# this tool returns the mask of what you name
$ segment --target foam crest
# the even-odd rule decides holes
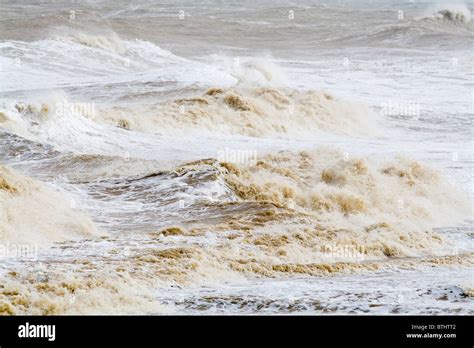
[[[246,199],[267,200],[279,205],[289,207],[306,212],[315,212],[332,215],[335,221],[338,218],[351,220],[353,216],[366,217],[370,223],[383,222],[395,227],[404,225],[409,230],[420,231],[439,226],[453,224],[469,217],[471,204],[436,171],[415,161],[401,157],[384,164],[377,163],[365,158],[353,158],[336,150],[328,149],[320,149],[313,152],[288,153],[284,152],[262,158],[253,166],[239,170],[239,174],[231,172],[229,176],[229,182],[240,196]]]
[[[338,99],[329,93],[312,91],[298,91],[289,89],[264,87],[256,88],[212,88],[200,96],[179,99],[132,110],[128,108],[116,108],[98,113],[94,120],[111,124],[136,131],[174,134],[178,131],[189,133],[205,130],[225,134],[238,134],[259,137],[268,137],[278,135],[298,136],[311,134],[318,131],[357,135],[374,135],[378,134],[374,112],[364,105]]]
[[[39,182],[24,176],[11,169],[0,165],[0,242],[5,243],[34,245],[41,246],[60,241],[98,236],[98,233],[91,219],[79,210],[76,202],[62,193],[54,190]]]
[[[430,19],[450,21],[454,22],[467,23],[471,23],[471,12],[467,5],[463,3],[456,3],[442,4],[443,3],[430,7],[428,11],[429,13],[423,19]]]

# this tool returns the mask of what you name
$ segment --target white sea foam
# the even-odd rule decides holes
[[[20,174],[13,170],[4,166],[0,166],[0,243],[29,244],[37,246],[44,246],[53,242],[94,237],[99,235],[91,219],[81,212],[76,201],[59,192],[57,192],[43,184]]]

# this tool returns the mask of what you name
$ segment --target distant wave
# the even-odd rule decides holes
[[[365,27],[362,29],[356,27],[353,31],[341,34],[339,32],[336,36],[327,38],[326,42],[338,43],[348,45],[360,43],[377,44],[383,43],[388,44],[412,44],[423,45],[425,44],[434,45],[445,42],[443,39],[447,39],[454,43],[458,40],[460,41],[466,38],[472,38],[473,27],[471,21],[471,11],[464,5],[457,5],[454,4],[450,5],[433,7],[422,12],[422,14],[415,17],[406,17],[402,20],[396,20],[379,24],[369,28]]]
[[[428,10],[431,13],[421,18],[425,20],[442,20],[463,23],[471,23],[471,12],[468,7],[464,4],[440,4]]]
[[[436,16],[435,17],[435,18],[455,21],[465,22],[469,22],[471,21],[471,17],[470,12],[460,12],[448,10],[440,10]]]

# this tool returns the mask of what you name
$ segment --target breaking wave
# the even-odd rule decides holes
[[[306,91],[260,87],[262,88],[212,88],[200,96],[173,100],[152,105],[117,107],[102,110],[83,107],[81,103],[71,103],[57,95],[41,99],[35,102],[16,104],[8,110],[2,110],[0,121],[0,125],[20,135],[37,134],[42,131],[52,135],[52,126],[59,132],[68,124],[76,124],[76,130],[87,128],[86,124],[93,121],[140,132],[156,133],[172,135],[177,133],[188,134],[205,131],[221,134],[237,134],[258,137],[263,137],[283,135],[294,136],[309,135],[319,131],[342,134],[357,135],[378,135],[375,114],[367,107],[361,104],[341,100],[326,92]],[[55,127],[57,122],[62,122],[62,127]]]
[[[223,158],[202,159],[238,139],[251,152],[279,145],[283,137],[296,139],[321,132],[352,135],[379,135],[376,119],[369,107],[340,99],[328,92],[289,89],[284,70],[268,58],[230,58],[219,54],[192,60],[174,54],[150,41],[123,39],[113,32],[94,34],[68,30],[39,41],[13,41],[0,43],[1,93],[15,99],[0,109],[0,127],[38,144],[36,160],[28,159],[29,144],[20,139],[1,157],[47,180],[60,176],[65,189],[77,190],[89,212],[84,214],[66,194],[4,166],[0,166],[0,242],[46,245],[50,246],[39,264],[13,261],[11,266],[0,267],[3,285],[0,289],[0,314],[157,313],[169,311],[157,303],[155,289],[264,277],[323,276],[339,273],[368,272],[391,267],[412,268],[437,265],[474,265],[474,253],[457,253],[458,241],[437,227],[456,226],[472,216],[472,205],[438,171],[403,156],[383,163],[367,157],[356,157],[331,148],[267,153],[244,163]],[[436,10],[422,19],[384,22],[368,31],[364,24],[361,30],[334,36],[338,40],[369,42],[385,41],[391,45],[407,38],[439,40],[443,33],[465,34],[470,27],[471,13],[450,7]],[[40,97],[28,98],[33,90],[56,89]],[[102,237],[95,226],[106,226],[110,234]],[[270,141],[228,135],[275,138]],[[202,158],[176,167],[177,161]],[[79,98],[93,103],[81,106]],[[163,165],[167,158],[173,158],[172,164]],[[291,148],[307,148],[303,143]],[[39,265],[47,266],[43,274]]]
[[[67,42],[74,42],[91,48],[95,48],[104,50],[114,52],[118,54],[122,54],[126,52],[127,48],[124,41],[114,32],[110,32],[103,34],[99,34],[95,35],[83,32],[77,31],[71,31],[64,28],[61,30],[63,34],[55,37],[56,40],[61,40]],[[64,31],[69,32],[69,35],[64,35],[64,32]]]
[[[432,45],[446,45],[448,42],[452,44],[461,44],[468,40],[472,40],[472,34],[471,11],[466,5],[458,4],[450,4],[445,6],[441,5],[432,7],[422,11],[420,15],[413,17],[407,17],[400,20],[389,23],[377,25],[369,29],[357,30],[341,35],[339,35],[332,39],[328,38],[328,42],[339,42],[344,45],[363,44],[375,44],[373,45],[386,44],[395,45],[402,44],[404,45],[411,44],[419,46]]]
[[[131,112],[128,108],[118,108],[98,113],[94,120],[137,131],[170,134],[174,134],[178,131],[189,133],[205,130],[223,134],[238,134],[259,137],[282,135],[306,135],[319,131],[332,132],[342,134],[377,135],[377,129],[374,113],[363,105],[340,100],[328,93],[312,91],[301,91],[263,87],[261,88],[212,88],[199,97],[182,98],[167,102],[156,104],[149,108],[136,109]]]
[[[52,95],[40,96],[25,92],[25,101],[13,103],[1,111],[0,125],[24,137],[33,128],[39,132],[45,119],[57,118],[57,104],[71,104],[63,90],[73,81],[82,84],[91,84],[91,94],[85,99],[93,98],[96,112],[72,110],[74,121],[69,117],[68,123],[85,122],[83,117],[131,130],[174,135],[177,130],[186,133],[206,130],[224,134],[238,134],[259,137],[278,135],[296,135],[309,134],[319,131],[361,135],[373,135],[377,133],[374,115],[366,106],[341,100],[329,93],[312,91],[297,91],[285,87],[287,82],[284,70],[268,58],[241,58],[233,59],[219,55],[208,57],[205,63],[189,60],[175,55],[148,41],[136,40],[123,40],[113,33],[98,35],[66,31],[62,36],[31,42],[8,42],[0,44],[5,75],[4,91],[16,91],[25,90],[25,84],[17,81],[28,81],[28,88],[48,89],[56,88]],[[161,84],[168,86],[177,84],[182,93],[186,86],[199,91],[209,89],[202,95],[178,99],[172,94],[168,101],[156,100],[152,91]],[[103,79],[106,75],[109,83],[124,86],[122,94],[115,97],[122,102],[111,107],[108,97],[101,100]],[[139,85],[143,93],[129,94],[125,85],[130,82]],[[16,66],[13,57],[27,55],[32,52],[24,62]],[[50,54],[58,55],[53,64],[43,59]]]
[[[51,189],[39,182],[19,174],[15,171],[4,166],[0,166],[0,242],[3,243],[44,245],[59,241],[98,236],[97,231],[91,219],[77,209],[76,203],[73,199]]]
[[[61,34],[55,34],[48,38],[32,42],[22,41],[9,41],[0,43],[0,70],[4,77],[4,82],[1,87],[1,91],[17,91],[53,88],[63,88],[75,83],[80,84],[100,85],[130,81],[144,83],[150,82],[159,83],[170,83],[181,82],[183,86],[195,83],[199,84],[228,86],[235,83],[236,79],[227,73],[210,65],[187,59],[176,55],[149,41],[141,40],[124,40],[113,32],[98,34],[66,30]],[[52,55],[56,58],[52,61],[44,58]]]
[[[187,163],[167,171],[149,174],[142,178],[135,178],[134,182],[146,181],[157,184],[163,174],[168,180],[165,186],[174,191],[173,178],[186,181],[189,187],[208,180],[224,187],[222,196],[206,201],[196,201],[180,213],[190,219],[181,219],[183,223],[136,234],[132,232],[88,240],[77,244],[61,243],[50,250],[52,257],[60,252],[62,260],[71,260],[51,265],[43,278],[36,275],[42,274],[34,263],[4,275],[4,286],[0,291],[0,314],[165,313],[174,310],[158,304],[152,289],[217,284],[223,281],[242,281],[257,277],[322,276],[360,272],[373,272],[386,269],[414,269],[422,267],[461,265],[470,267],[474,262],[472,254],[457,254],[455,243],[446,235],[433,231],[434,227],[457,224],[470,217],[470,204],[438,172],[412,160],[399,158],[387,163],[381,163],[362,157],[353,157],[334,149],[320,148],[313,151],[268,153],[253,163],[232,163],[209,159]],[[14,174],[2,167],[3,182],[0,191],[0,197],[24,194]],[[48,197],[36,193],[34,207],[29,199],[20,203],[32,218],[50,206],[51,195],[48,191]],[[53,215],[49,215],[49,226],[56,222],[57,214],[66,214],[61,219],[71,226],[64,203],[59,207],[54,205]],[[121,191],[118,185],[113,192],[115,199],[120,200]],[[30,190],[37,185],[24,178]],[[124,181],[124,189],[130,189],[131,181]],[[74,222],[80,217],[74,210]]]
[[[281,272],[302,273],[325,269],[327,263],[360,261],[357,257],[367,260],[378,260],[395,257],[439,256],[454,253],[457,245],[444,236],[432,230],[436,227],[458,224],[469,218],[471,210],[470,203],[434,170],[408,159],[399,158],[387,163],[376,163],[366,158],[352,158],[336,150],[323,148],[310,152],[284,152],[269,154],[251,165],[242,165],[220,162],[210,159],[191,163],[175,169],[180,176],[203,171],[206,167],[214,170],[217,178],[223,177],[225,183],[237,199],[221,203],[212,202],[208,211],[218,211],[221,218],[213,223],[212,230],[229,234],[228,248],[221,248],[215,251],[222,260],[230,257],[229,262],[243,272],[258,270],[267,275]],[[168,235],[196,235],[201,228],[190,231],[179,229]],[[353,250],[345,255],[330,252],[335,246],[346,247]],[[238,245],[242,249],[241,253],[224,255]],[[361,266],[348,264],[349,269]],[[211,227],[200,227],[205,231]],[[210,256],[213,250],[207,250]]]
[[[436,6],[429,9],[430,14],[421,18],[427,20],[441,20],[462,23],[471,23],[471,12],[468,7],[464,4],[450,4],[448,5],[440,4]]]

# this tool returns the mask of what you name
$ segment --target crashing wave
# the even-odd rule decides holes
[[[121,53],[125,52],[125,48],[122,41],[117,34],[113,33],[106,35],[90,35],[83,33],[76,33],[68,38],[60,37],[60,39],[69,39],[75,42],[92,48],[97,48],[112,51],[117,53]]]
[[[471,21],[470,14],[468,13],[457,12],[449,10],[440,10],[436,16],[437,19],[443,19],[447,20],[465,22],[469,22]]]
[[[415,161],[399,158],[389,163],[379,164],[365,158],[353,158],[336,150],[323,148],[314,151],[292,152],[281,152],[267,155],[250,164],[237,164],[209,160],[194,162],[180,167],[175,171],[181,175],[208,167],[216,170],[241,203],[224,203],[224,207],[231,206],[234,213],[212,229],[234,232],[231,244],[256,246],[256,251],[249,254],[249,258],[275,262],[279,264],[292,263],[316,263],[330,260],[324,247],[347,246],[366,259],[394,257],[442,255],[452,253],[455,247],[445,236],[433,231],[435,227],[448,226],[461,223],[470,216],[470,203],[436,171]],[[352,255],[347,255],[339,261],[348,261]]]
[[[471,11],[466,5],[462,4],[450,4],[449,7],[442,5],[436,6],[438,7],[431,8],[431,14],[423,18],[424,19],[452,21],[452,22],[465,23],[471,23]]]
[[[363,105],[341,100],[328,93],[312,91],[301,91],[279,88],[211,88],[201,96],[179,99],[132,110],[128,108],[115,108],[97,113],[93,120],[100,122],[106,122],[120,127],[137,131],[170,134],[174,134],[178,131],[189,133],[205,130],[223,134],[238,134],[257,137],[281,135],[299,136],[320,131],[344,134],[369,135],[377,134],[377,128],[373,112]]]
[[[81,84],[102,85],[105,80],[109,82],[115,81],[121,82],[130,80],[144,82],[176,81],[186,84],[224,85],[228,86],[237,82],[236,78],[223,71],[212,66],[178,56],[149,41],[137,39],[133,40],[127,40],[120,38],[115,32],[94,34],[86,32],[66,30],[60,34],[54,33],[48,38],[35,41],[7,41],[0,44],[0,54],[3,58],[1,68],[4,80],[0,90],[7,91],[31,90],[60,89],[74,81]],[[22,61],[21,65],[17,64],[17,57],[28,56],[28,60]],[[46,59],[51,55],[55,55],[55,60]],[[112,79],[103,80],[106,75]]]
[[[53,242],[97,236],[97,231],[91,219],[79,211],[74,200],[50,188],[39,182],[24,176],[11,169],[0,165],[0,243],[26,244],[40,246]]]
[[[414,161],[399,158],[389,163],[380,164],[366,158],[355,158],[332,149],[321,148],[313,151],[272,153],[262,156],[253,163],[232,163],[209,159],[190,162],[168,171],[174,176],[188,178],[191,182],[205,178],[225,185],[237,200],[214,200],[199,206],[199,210],[211,215],[207,218],[140,234],[145,243],[130,244],[129,235],[108,237],[79,245],[75,245],[74,263],[54,263],[47,271],[47,277],[38,282],[34,265],[4,275],[4,289],[0,289],[0,314],[161,313],[169,311],[158,303],[150,289],[169,288],[170,284],[199,286],[224,281],[249,279],[253,277],[324,276],[340,273],[371,272],[389,268],[408,269],[427,266],[462,265],[472,267],[474,260],[472,254],[458,255],[448,236],[433,231],[432,227],[455,224],[470,216],[470,204],[434,170]],[[20,193],[19,184],[7,177],[6,183],[0,187],[11,195]],[[95,242],[100,249],[100,258],[90,257]],[[45,205],[41,199],[39,211],[44,213]],[[212,243],[201,243],[196,241],[208,240],[211,234]]]
[[[101,109],[90,103],[68,102],[64,96],[54,95],[26,103],[18,103],[8,110],[2,110],[0,114],[0,126],[20,135],[46,133],[50,136],[59,136],[51,133],[55,127],[60,134],[61,127],[56,127],[56,120],[61,119],[63,124],[75,124],[75,130],[86,129],[86,123],[107,124],[134,131],[174,135],[178,132],[185,134],[207,131],[219,134],[236,134],[257,137],[266,137],[284,135],[292,137],[309,135],[319,131],[339,134],[360,135],[378,135],[378,131],[375,114],[364,105],[339,99],[326,92],[306,91],[299,91],[281,88],[211,88],[201,96],[178,99],[150,105],[118,107],[107,109]]]

